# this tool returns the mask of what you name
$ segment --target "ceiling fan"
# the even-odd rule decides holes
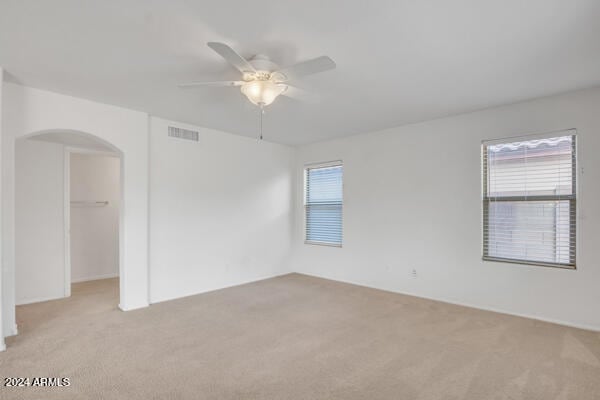
[[[194,82],[177,85],[181,88],[193,88],[210,86],[239,87],[248,100],[262,109],[270,104],[280,95],[291,97],[301,97],[302,91],[289,84],[290,81],[309,75],[336,68],[335,62],[327,56],[322,56],[293,65],[282,69],[265,55],[256,55],[247,61],[227,44],[216,42],[210,42],[206,44],[242,73],[241,80],[231,81],[201,82]]]

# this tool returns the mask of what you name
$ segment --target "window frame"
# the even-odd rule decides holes
[[[304,244],[330,247],[343,248],[343,223],[344,215],[343,211],[344,207],[344,192],[343,165],[343,160],[336,160],[332,161],[309,163],[303,165],[303,221],[304,221],[303,228]],[[341,213],[342,217],[341,225],[342,231],[340,244],[335,243],[311,240],[307,240],[307,216],[308,212],[307,195],[307,187],[308,171],[312,169],[328,168],[333,167],[338,167],[338,166],[342,167],[342,192]]]
[[[580,198],[579,153],[578,149],[580,138],[575,128],[571,128],[538,134],[522,135],[489,140],[482,140],[480,149],[481,161],[480,165],[481,170],[481,256],[483,261],[546,267],[570,270],[576,270],[580,249],[580,226],[578,222]],[[569,206],[574,208],[573,222],[574,230],[569,246],[574,248],[574,259],[569,264],[496,257],[486,255],[486,240],[485,236],[486,218],[486,209],[490,202],[505,201],[545,201],[569,201]],[[487,146],[506,143],[558,137],[562,136],[572,136],[573,162],[571,166],[572,172],[572,195],[509,196],[503,197],[499,201],[497,196],[492,201],[487,195],[489,165],[487,165]]]

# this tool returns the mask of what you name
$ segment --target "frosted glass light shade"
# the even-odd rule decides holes
[[[278,96],[286,90],[287,86],[283,84],[279,84],[268,80],[255,80],[244,83],[241,87],[241,91],[253,104],[258,105],[266,106],[272,103],[275,99]]]

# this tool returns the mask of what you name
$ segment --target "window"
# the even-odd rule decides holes
[[[576,250],[576,133],[572,130],[544,137],[516,139],[482,143],[483,175],[483,260],[509,261],[520,263],[575,268]]]
[[[325,164],[306,166],[305,172],[305,243],[320,244],[336,246],[342,246],[342,240],[343,176],[343,167],[340,161]]]

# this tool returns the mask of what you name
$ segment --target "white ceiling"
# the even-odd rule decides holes
[[[600,84],[600,0],[461,0],[305,1],[257,0],[253,1],[113,0],[98,1],[64,0],[0,0],[0,62],[13,80],[26,85],[131,108],[167,118],[253,137],[257,135],[259,112],[235,88],[209,88],[185,92],[174,85],[191,80],[238,79],[236,71],[204,44],[208,41],[225,41],[246,57],[262,52],[283,66],[325,54],[337,61],[338,69],[303,79],[301,86],[319,95],[319,103],[305,103],[282,97],[267,109],[265,120],[265,139],[281,143],[300,144],[390,127]]]

